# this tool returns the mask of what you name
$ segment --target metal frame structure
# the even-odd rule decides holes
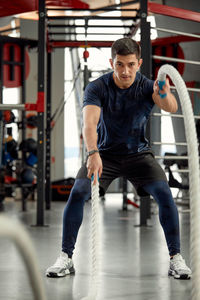
[[[52,74],[51,70],[52,66],[52,55],[51,51],[47,51],[47,86],[46,105],[46,170],[45,168],[46,180],[45,192],[46,200],[46,209],[50,209],[51,207],[52,194],[51,189],[51,139],[51,86]]]
[[[151,56],[151,52],[150,27],[150,22],[147,22],[148,10],[148,1],[144,0],[140,0],[140,5],[141,25],[140,23],[141,29],[141,55],[143,59],[143,63],[141,67],[141,71],[147,78],[151,78],[152,70],[152,60],[148,58],[152,57]],[[139,226],[148,226],[147,221],[150,217],[151,215],[151,211],[150,213],[151,207],[150,196],[145,196],[147,197],[141,197],[140,210],[140,222]],[[146,135],[150,143],[151,131],[150,121],[149,119],[146,129]]]
[[[25,116],[25,110],[30,110],[37,111],[38,115],[37,117],[38,125],[37,156],[38,156],[37,173],[37,215],[36,226],[44,226],[44,210],[45,188],[45,156],[46,152],[44,115],[45,115],[45,75],[45,47],[46,43],[45,41],[46,29],[45,27],[46,19],[45,0],[39,0],[39,15],[38,38],[38,42],[33,40],[23,39],[8,37],[4,36],[0,37],[0,94],[0,110],[11,109],[15,109],[22,110],[22,119],[24,120],[23,116]],[[3,77],[3,64],[16,65],[16,64],[21,66],[21,104],[11,105],[6,105],[2,103]],[[25,46],[38,47],[38,89],[37,102],[36,104],[30,103],[25,103]],[[21,62],[10,61],[8,62],[3,60],[3,52],[2,48],[5,43],[11,43],[20,45],[21,49]],[[26,210],[24,198],[23,200],[23,209]],[[22,138],[25,138],[25,131],[22,131]]]
[[[26,47],[37,47],[37,41],[26,39],[21,39],[9,37],[1,36],[0,39],[0,110],[10,110],[15,109],[22,110],[22,122],[21,126],[22,130],[22,134],[21,135],[23,141],[25,138],[25,110],[37,110],[34,108],[36,108],[35,104],[27,103],[25,103],[26,88],[25,73],[26,68],[25,51]],[[20,66],[21,78],[20,77],[21,87],[21,104],[11,105],[12,104],[9,105],[3,104],[3,97],[4,75],[4,65],[8,65],[12,68],[14,68],[14,66]],[[14,57],[10,57],[9,61],[4,60],[3,55],[3,47],[8,43],[20,46],[20,52],[21,58],[20,62],[16,62],[14,61]],[[27,197],[24,189],[26,189],[26,185],[22,185],[22,210],[25,211],[26,209],[26,197]],[[22,169],[23,167],[23,161],[26,159],[23,156],[24,160],[22,158]],[[22,152],[22,156],[24,155]]]
[[[170,6],[160,4],[151,2],[149,0],[148,5],[148,12],[159,14],[175,18],[177,18],[192,21],[200,23],[200,13],[198,12],[177,8]]]
[[[44,212],[45,190],[45,162],[46,164],[45,156],[46,152],[45,133],[45,63],[46,41],[46,15],[45,0],[39,0],[39,9],[38,44],[38,99],[40,99],[41,106],[38,110],[37,136],[38,140],[37,141],[37,154],[38,158],[37,171],[37,226],[44,226]]]
[[[75,29],[81,27],[86,29],[84,35],[88,36],[87,28],[98,28],[98,25],[90,25],[89,22],[91,20],[122,20],[126,21],[128,20],[133,22],[133,26],[124,26],[130,30],[126,35],[131,37],[131,33],[135,28],[135,21],[139,19],[141,28],[141,45],[142,51],[143,63],[141,71],[144,75],[150,78],[151,76],[151,60],[148,58],[151,57],[150,23],[147,22],[148,8],[148,0],[141,0],[139,1],[129,1],[128,3],[140,3],[140,10],[132,9],[122,9],[125,11],[133,12],[137,12],[136,17],[114,17],[94,16],[94,15],[85,17],[77,16],[65,16],[47,17],[48,21],[48,49],[56,48],[73,47],[77,47],[84,46],[85,48],[90,47],[110,47],[114,41],[107,41],[109,42],[101,41],[74,41],[70,38],[68,39],[64,38],[63,40],[53,39],[53,36],[61,35],[65,36],[70,35],[74,36]],[[142,201],[141,205],[140,222],[139,226],[147,226],[147,220],[150,216],[150,197],[145,197]],[[125,179],[123,179],[123,210],[127,210],[127,184]],[[52,22],[56,21],[60,21],[62,20],[73,21],[74,24],[67,27],[67,24],[56,24]],[[112,11],[119,5],[115,5],[115,6],[100,8],[99,11]],[[85,25],[75,25],[75,24],[75,20],[84,20]],[[69,28],[66,32],[60,31],[61,32],[52,31],[55,28],[64,29]],[[48,207],[50,207],[50,198],[48,198],[46,193],[46,200],[48,204]],[[48,67],[47,78],[51,78],[50,69]],[[150,124],[148,127],[147,134],[150,139]],[[84,74],[87,74],[86,65],[84,68]],[[122,2],[120,6],[126,6],[127,4]],[[47,132],[51,131],[50,130],[49,125],[47,128]],[[51,64],[51,59],[49,55],[49,64]],[[86,9],[93,12],[99,10],[92,10]],[[49,177],[46,171],[46,179]],[[111,28],[115,28],[114,24]],[[96,33],[96,35],[100,35],[100,33]],[[70,32],[71,28],[74,31]],[[106,27],[106,25],[102,27]],[[84,82],[88,80],[84,80]]]

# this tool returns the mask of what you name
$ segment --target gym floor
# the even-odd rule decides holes
[[[176,280],[167,276],[169,262],[168,253],[163,234],[158,218],[157,206],[153,205],[151,218],[148,223],[150,227],[136,227],[139,222],[139,209],[132,207],[127,211],[122,211],[122,194],[107,194],[104,204],[102,202],[102,217],[101,258],[100,287],[98,300],[175,300],[190,300],[191,280]],[[60,251],[62,227],[62,213],[65,202],[52,202],[51,210],[45,212],[45,223],[49,226],[40,227],[30,226],[36,223],[35,202],[28,202],[27,212],[21,212],[21,202],[7,199],[4,204],[4,212],[11,217],[20,219],[28,230],[35,246],[40,266],[41,274],[45,273],[46,268],[53,264]],[[79,235],[74,256],[76,274],[61,278],[51,278],[43,277],[48,300],[80,300],[87,294],[90,277],[89,258],[89,244],[91,203],[87,202],[85,206],[84,220]],[[0,244],[0,300],[32,300],[33,296],[26,269],[18,252],[12,242],[6,239],[1,239]],[[180,212],[180,221],[182,248],[182,254],[189,265],[189,211],[184,211],[182,207],[178,207]]]

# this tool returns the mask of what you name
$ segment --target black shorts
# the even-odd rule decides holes
[[[143,196],[147,195],[142,187],[147,184],[156,181],[162,180],[167,181],[165,173],[154,157],[153,153],[150,151],[146,151],[135,154],[131,154],[126,156],[111,155],[99,153],[102,159],[103,167],[103,171],[101,177],[99,181],[100,187],[100,191],[101,195],[103,195],[113,180],[119,177],[124,177],[128,180],[133,184],[137,191],[138,195]],[[87,178],[87,173],[86,162],[80,169],[78,173],[76,178]]]

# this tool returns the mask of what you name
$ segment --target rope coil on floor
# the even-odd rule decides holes
[[[191,101],[186,87],[185,83],[177,70],[172,66],[167,64],[160,67],[158,74],[158,81],[165,81],[166,75],[170,77],[176,87],[179,96],[183,114],[184,118],[185,129],[186,139],[188,147],[188,157],[189,171],[190,201],[190,210],[191,208],[190,217],[190,261],[192,272],[192,283],[191,300],[200,300],[200,204],[199,200],[200,194],[200,181],[199,160],[198,145],[197,140],[197,136],[193,112]]]
[[[20,223],[11,221],[7,216],[1,214],[0,219],[0,237],[8,238],[14,242],[22,257],[27,269],[35,300],[47,300],[43,283],[42,277],[39,270],[39,266],[36,258],[36,254],[31,240],[28,234]]]
[[[101,206],[100,208],[99,187],[99,180],[95,185],[92,180],[91,183],[91,203],[92,207],[91,218],[91,277],[88,295],[81,300],[93,300],[97,299],[100,281],[99,275],[100,267],[100,257],[101,259],[100,250],[100,245],[101,241],[100,232],[100,224],[101,220],[100,213]]]

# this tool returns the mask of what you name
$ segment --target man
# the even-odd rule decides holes
[[[72,257],[79,228],[82,223],[84,202],[90,198],[91,188],[91,176],[94,175],[94,185],[99,177],[100,191],[105,193],[111,182],[118,177],[124,176],[134,185],[140,196],[151,194],[158,203],[160,222],[163,228],[170,256],[170,265],[168,274],[174,278],[189,279],[191,275],[191,271],[186,265],[180,253],[180,242],[178,213],[164,172],[153,156],[145,136],[145,130],[148,118],[155,104],[165,111],[173,113],[177,112],[177,103],[175,97],[171,94],[168,79],[160,92],[157,83],[148,79],[138,72],[142,63],[140,47],[135,41],[129,38],[123,38],[114,42],[111,49],[112,55],[110,62],[113,72],[104,75],[87,85],[85,92],[83,106],[83,135],[88,153],[87,162],[81,168],[78,173],[72,190],[64,211],[63,224],[63,231],[62,252],[54,265],[47,269],[46,275],[52,277],[61,277],[74,272]],[[160,97],[159,93],[167,94],[164,99]]]

